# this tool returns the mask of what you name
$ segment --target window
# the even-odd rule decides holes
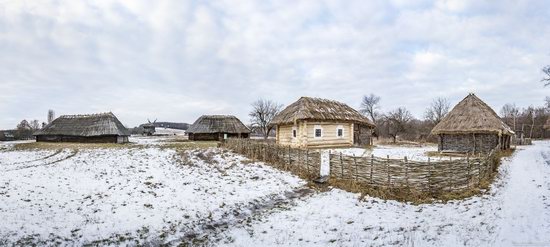
[[[315,137],[322,137],[322,129],[315,129]]]
[[[297,131],[298,130],[294,129],[292,131],[293,138],[296,138],[297,136]]]
[[[323,127],[322,129],[321,125],[315,125],[314,128],[314,138],[322,138],[323,136]]]
[[[344,129],[342,125],[338,125],[336,130],[337,136],[337,137],[342,138],[344,137]]]

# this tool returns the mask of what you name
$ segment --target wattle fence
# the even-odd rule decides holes
[[[486,156],[469,157],[446,160],[411,161],[406,158],[400,159],[381,158],[373,156],[365,157],[356,157],[333,152],[327,154],[328,150],[316,151],[292,148],[278,145],[243,139],[230,139],[220,145],[225,148],[230,149],[251,159],[265,162],[280,169],[291,171],[312,178],[316,178],[320,176],[323,162],[328,163],[330,174],[330,179],[335,179],[353,182],[360,185],[373,188],[394,189],[412,189],[423,193],[436,194],[446,192],[458,192],[478,187],[482,181],[492,175],[496,170],[499,160],[497,156],[496,149]],[[322,158],[324,152],[325,159]]]

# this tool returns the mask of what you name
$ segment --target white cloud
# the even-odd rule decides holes
[[[92,2],[66,1],[0,1],[0,114],[7,117],[0,119],[0,129],[13,127],[21,118],[44,118],[49,107],[60,113],[81,113],[114,110],[127,125],[136,125],[152,117],[174,121],[193,122],[200,114],[217,113],[234,114],[246,121],[249,103],[259,97],[269,98],[288,104],[303,95],[317,96],[340,100],[357,108],[361,95],[373,92],[381,96],[384,110],[406,105],[419,118],[433,97],[449,97],[454,103],[473,90],[495,107],[513,101],[520,105],[537,104],[548,92],[540,82],[540,68],[549,63],[550,49],[550,8],[542,1],[438,1],[298,1],[126,1],[105,0]]]

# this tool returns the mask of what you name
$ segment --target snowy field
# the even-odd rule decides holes
[[[182,241],[200,241],[205,231],[205,227],[224,224],[250,213],[250,207],[284,196],[305,183],[299,179],[261,164],[244,162],[242,157],[216,149],[185,151],[179,154],[175,150],[150,147],[134,148],[128,149],[90,149],[51,151],[23,151],[3,150],[0,154],[0,217],[0,244],[30,244],[61,243],[71,245],[94,244],[110,244],[178,243]]]
[[[413,205],[368,197],[360,199],[359,195],[336,189],[321,191],[308,188],[303,180],[260,163],[253,163],[238,155],[215,148],[187,150],[164,148],[165,138],[133,138],[128,148],[100,148],[15,150],[12,144],[0,143],[0,245],[42,245],[125,244],[129,245],[160,244],[177,245],[183,242],[193,245],[222,246],[486,246],[550,246],[550,142],[536,142],[533,146],[523,147],[512,157],[504,160],[500,168],[500,176],[487,194],[464,200],[422,205]]]
[[[406,156],[409,160],[422,161],[426,161],[429,159],[434,160],[449,159],[444,157],[429,157],[427,154],[427,152],[433,152],[438,151],[437,145],[426,144],[422,146],[400,146],[378,145],[374,146],[372,149],[356,148],[336,149],[332,149],[331,151],[351,156],[354,155],[357,157],[362,157],[374,155],[376,157],[385,158],[389,156],[392,159],[404,159]]]
[[[359,201],[359,196],[336,189],[323,193],[319,193],[300,201],[296,205],[255,219],[252,224],[232,229],[225,233],[227,240],[222,244],[233,246],[273,246],[277,245],[324,246],[488,246],[550,246],[550,142],[535,142],[535,146],[523,147],[514,157],[505,159],[500,167],[501,176],[487,194],[460,201],[417,206],[393,201],[386,201],[369,197]]]

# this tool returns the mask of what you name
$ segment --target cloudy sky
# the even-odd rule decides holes
[[[541,67],[550,64],[550,6],[547,1],[422,0],[368,1],[312,0],[242,1],[238,0],[216,1],[76,1],[66,0],[46,1],[0,0],[0,128],[13,128],[22,118],[45,121],[48,109],[55,109],[56,115],[113,111],[128,127],[156,118],[165,121],[192,122],[201,114],[233,114],[248,122],[249,103],[260,97],[274,100],[286,105],[303,96],[313,96],[339,100],[357,108],[363,94],[374,93],[382,97],[382,110],[386,111],[402,106],[407,107],[416,117],[421,118],[426,107],[434,97],[446,97],[454,104],[473,91],[497,110],[506,102],[515,102],[518,106],[542,105],[544,97],[550,94],[550,87],[543,89]]]

